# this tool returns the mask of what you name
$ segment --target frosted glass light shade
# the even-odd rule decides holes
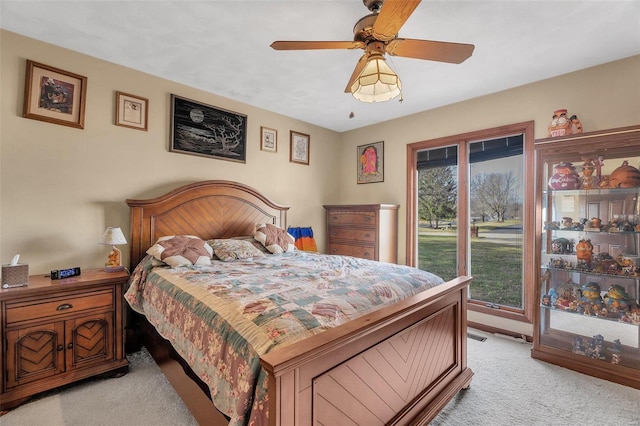
[[[360,101],[369,103],[386,101],[397,97],[401,92],[401,82],[398,76],[388,65],[385,60],[383,55],[377,54],[372,54],[369,60],[360,74],[355,81],[351,88],[351,92],[354,97]]]
[[[118,245],[127,244],[126,239],[120,227],[108,227],[105,231],[100,242],[101,244],[110,245]]]

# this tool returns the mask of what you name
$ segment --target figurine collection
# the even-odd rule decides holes
[[[564,161],[554,166],[554,172],[547,183],[550,189],[557,190],[596,189],[621,188],[629,188],[640,187],[640,170],[632,165],[626,160],[609,175],[603,175],[602,170],[604,163],[603,155],[596,158],[583,158],[584,162],[581,167],[582,175],[579,174],[572,162]]]

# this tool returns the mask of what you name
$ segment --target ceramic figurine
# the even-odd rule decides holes
[[[582,189],[590,189],[599,183],[597,176],[593,176],[593,174],[596,169],[596,167],[594,163],[591,159],[587,159],[582,166],[583,175],[582,182]]]
[[[593,253],[593,246],[590,239],[581,239],[576,246],[576,254],[578,261],[582,261],[590,265],[592,259]]]
[[[573,242],[565,238],[557,238],[552,241],[551,249],[553,254],[573,254]]]
[[[548,182],[549,188],[557,190],[566,190],[579,189],[581,185],[581,180],[572,163],[568,162],[562,162],[554,167],[554,173]]]
[[[589,315],[596,315],[600,310],[602,308],[603,302],[600,292],[601,291],[600,287],[597,283],[593,282],[589,282],[582,286],[581,291],[582,295],[580,299],[580,303],[585,309],[585,314],[589,311]]]
[[[566,109],[560,109],[553,112],[552,120],[548,127],[548,136],[550,137],[567,136],[576,133],[583,133],[582,124],[575,114],[568,118]]]
[[[640,170],[634,167],[629,165],[628,161],[624,160],[622,165],[613,171],[610,176],[610,186],[614,188],[627,188],[640,187]]]
[[[613,285],[609,287],[609,288],[603,299],[604,303],[607,307],[610,312],[618,313],[619,312],[625,313],[629,309],[629,305],[630,297],[622,286],[618,285]]]

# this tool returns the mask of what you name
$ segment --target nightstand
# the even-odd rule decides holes
[[[128,363],[124,351],[123,314],[123,287],[128,281],[129,275],[126,271],[106,272],[102,269],[83,270],[80,276],[59,280],[51,280],[48,276],[40,275],[30,276],[28,287],[0,289],[0,296],[2,349],[0,353],[1,378],[0,409],[7,410],[16,407],[37,393],[96,375],[106,373],[121,375],[128,371]]]

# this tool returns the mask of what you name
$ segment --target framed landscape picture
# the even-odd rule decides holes
[[[309,135],[293,131],[290,131],[290,162],[304,164],[309,165],[310,137]]]
[[[384,141],[373,143],[372,144],[362,145],[357,147],[357,183],[360,184],[380,182],[384,182]]]
[[[247,119],[246,115],[222,109],[171,94],[171,132],[169,151],[239,162],[246,162],[246,139]]]
[[[87,84],[87,78],[71,72],[32,61],[27,59],[26,64],[25,93],[23,107],[23,117],[82,129],[84,124]]]

